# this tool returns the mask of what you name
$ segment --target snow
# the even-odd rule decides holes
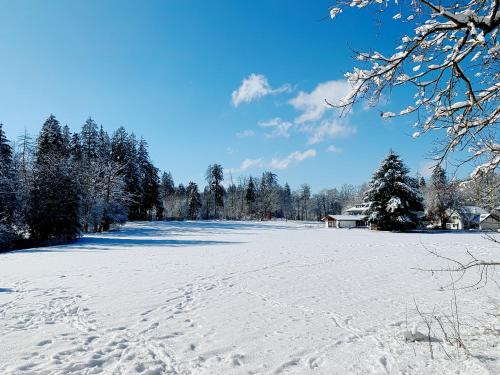
[[[448,313],[452,294],[439,288],[448,283],[450,276],[417,271],[417,267],[436,267],[444,263],[429,255],[425,248],[439,251],[448,256],[461,257],[468,250],[485,258],[499,251],[479,233],[389,233],[358,229],[348,230],[323,228],[322,223],[268,222],[173,222],[169,223],[130,223],[120,231],[86,237],[76,244],[13,252],[0,255],[0,338],[0,374],[346,374],[406,373],[411,374],[483,374],[500,372],[498,345],[498,289],[491,285],[475,291],[457,290],[464,342],[474,356],[461,355],[458,359],[453,348],[441,343],[454,358],[448,360],[438,342],[434,343],[434,360],[430,359],[428,342],[416,334],[427,331],[414,307],[414,299],[423,312]]]

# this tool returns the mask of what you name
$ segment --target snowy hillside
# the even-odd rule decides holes
[[[468,358],[443,342],[433,342],[434,359],[430,360],[428,342],[405,343],[401,332],[416,323],[419,331],[426,332],[414,305],[414,299],[423,312],[448,313],[452,294],[438,289],[449,282],[449,275],[432,275],[412,268],[446,265],[429,255],[424,247],[459,257],[468,249],[487,258],[488,252],[498,251],[478,233],[395,233],[326,229],[316,224],[216,222],[184,222],[180,223],[138,223],[126,225],[122,231],[87,236],[76,244],[0,254],[0,374],[7,374],[341,374],[403,373],[410,374],[477,374],[500,373],[498,288],[493,284],[476,291],[458,291],[458,297],[463,339],[473,356]]]

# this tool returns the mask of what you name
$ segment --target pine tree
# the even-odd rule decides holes
[[[82,127],[81,136],[81,141],[84,159],[89,162],[97,158],[98,133],[97,129],[98,129],[97,125],[90,116]]]
[[[160,187],[160,198],[162,203],[163,211],[163,218],[167,218],[172,216],[173,199],[173,195],[175,192],[175,186],[174,181],[170,172],[164,172],[162,175]]]
[[[218,164],[214,164],[209,166],[206,174],[206,178],[213,201],[213,217],[216,218],[218,217],[218,208],[224,208],[224,200],[223,200],[225,192],[222,182],[224,179],[222,166]]]
[[[73,240],[80,235],[80,198],[75,174],[68,160],[64,146],[64,140],[60,124],[52,114],[45,122],[38,138],[34,169],[33,185],[30,198],[31,204],[31,210],[29,220],[29,224],[32,238],[37,241],[56,240],[68,241]]]
[[[284,218],[289,219],[293,218],[292,217],[292,213],[293,209],[292,204],[292,196],[291,189],[288,183],[285,183],[284,187],[281,193],[282,207],[282,211]]]
[[[149,154],[147,148],[147,144],[145,140],[141,139],[138,150],[138,162],[141,184],[141,192],[140,215],[141,219],[146,220],[156,219],[158,210],[161,205],[160,198],[160,181],[158,175],[158,170],[149,159]]]
[[[10,243],[10,241],[14,239],[15,232],[13,227],[14,221],[15,199],[13,161],[13,151],[3,129],[3,124],[0,122],[0,249],[8,247]]]
[[[262,219],[271,219],[273,215],[278,208],[279,196],[277,175],[271,172],[267,171],[262,174],[259,186],[258,194],[259,208],[260,214]]]
[[[188,212],[187,214],[189,219],[193,220],[197,219],[201,206],[202,206],[201,197],[199,193],[197,184],[193,182],[190,182],[187,187],[186,192],[188,203]]]
[[[247,204],[249,214],[252,216],[254,213],[254,204],[256,200],[256,190],[254,182],[252,177],[250,177],[246,190],[245,195],[245,200]]]
[[[423,210],[421,194],[414,185],[414,180],[408,177],[409,171],[397,154],[391,150],[387,157],[383,160],[371,179],[368,190],[365,195],[365,201],[370,202],[369,216],[368,221],[371,224],[382,230],[401,230],[413,227],[417,224],[417,219],[416,212]]]
[[[79,133],[74,133],[72,134],[70,144],[70,156],[75,163],[77,163],[81,162],[82,158],[83,155],[81,142]]]

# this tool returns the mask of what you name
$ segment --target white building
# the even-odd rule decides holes
[[[497,215],[492,215],[486,210],[480,207],[476,206],[465,206],[458,209],[454,210],[450,212],[449,220],[446,224],[446,228],[454,230],[475,229],[481,229],[481,223],[484,222],[484,227],[493,226]]]
[[[325,222],[325,228],[347,228],[366,227],[367,223],[367,215],[358,215],[351,214],[347,215],[327,215],[321,220]]]

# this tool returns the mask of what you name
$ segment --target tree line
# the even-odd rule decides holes
[[[108,231],[114,224],[123,224],[127,220],[149,220],[161,215],[162,206],[159,197],[159,184],[158,171],[149,158],[147,143],[144,139],[137,140],[134,134],[128,134],[122,126],[111,136],[90,117],[84,124],[80,132],[71,133],[68,126],[61,126],[55,116],[50,115],[44,123],[35,141],[26,133],[21,135],[13,148],[0,123],[0,246],[4,248],[74,241],[83,232]]]
[[[73,241],[83,233],[106,231],[129,220],[197,220],[202,219],[245,220],[268,220],[274,218],[294,220],[319,220],[328,214],[340,214],[353,205],[363,202],[372,202],[368,221],[381,229],[403,229],[415,226],[419,219],[416,213],[424,211],[427,217],[444,227],[450,210],[468,204],[494,210],[500,203],[499,174],[491,173],[466,185],[456,179],[449,180],[441,166],[436,166],[427,182],[423,177],[409,175],[409,170],[393,151],[384,159],[368,184],[354,185],[343,185],[339,188],[325,189],[313,194],[309,185],[305,184],[293,191],[288,183],[280,184],[277,175],[269,170],[258,176],[239,177],[235,182],[231,174],[225,176],[223,167],[218,164],[209,165],[206,172],[206,184],[202,189],[194,182],[176,185],[170,172],[160,172],[150,159],[147,142],[119,127],[111,136],[91,118],[84,123],[80,132],[71,133],[69,126],[62,126],[52,114],[44,123],[35,140],[25,132],[13,143],[8,140],[0,123],[0,248],[7,248]]]
[[[182,184],[175,185],[172,175],[168,172],[163,173],[160,186],[160,195],[163,206],[163,220],[202,219],[249,220],[268,220],[273,218],[293,220],[319,220],[327,214],[339,214],[345,209],[362,200],[365,185],[344,185],[340,188],[326,189],[314,194],[311,193],[311,188],[307,183],[293,191],[288,183],[280,184],[277,175],[270,171],[265,171],[259,177],[254,176],[240,177],[234,182],[232,175],[225,176],[223,168],[220,164],[213,164],[208,167],[206,174],[206,186],[201,190],[196,183],[190,181],[187,187]]]

